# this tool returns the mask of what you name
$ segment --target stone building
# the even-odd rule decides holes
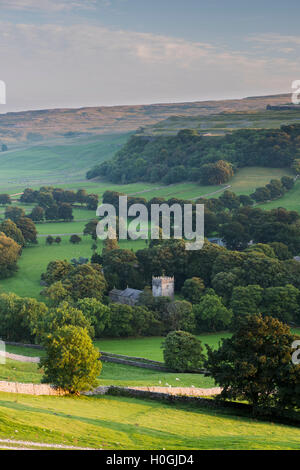
[[[152,280],[152,293],[154,297],[161,297],[161,296],[174,298],[174,277],[171,277],[161,276],[159,277],[153,277]]]
[[[139,300],[139,298],[143,291],[127,287],[125,290],[112,289],[109,293],[109,297],[112,302],[133,306],[137,304]],[[174,277],[152,277],[152,292],[154,297],[158,297],[162,296],[174,298]]]
[[[110,298],[112,302],[114,302],[122,304],[126,304],[132,306],[136,305],[139,299],[139,297],[142,292],[141,290],[138,290],[127,287],[125,290],[121,290],[115,289],[109,292],[109,298]]]

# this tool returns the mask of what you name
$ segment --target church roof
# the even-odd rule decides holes
[[[137,300],[142,292],[143,291],[135,289],[129,288],[127,287],[125,290],[120,292],[120,295],[123,297],[132,298],[136,300]]]

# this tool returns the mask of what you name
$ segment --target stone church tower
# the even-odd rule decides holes
[[[174,298],[174,277],[168,277],[162,276],[160,277],[153,277],[152,280],[152,292],[154,297],[158,297],[162,296]]]

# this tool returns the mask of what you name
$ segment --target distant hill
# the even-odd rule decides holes
[[[230,113],[265,110],[268,105],[275,106],[285,105],[291,102],[291,96],[287,94],[255,97],[231,100],[190,102],[182,103],[124,106],[100,107],[91,107],[76,109],[56,109],[18,112],[14,113],[0,114],[0,142],[9,144],[22,143],[30,144],[42,142],[50,139],[84,137],[105,134],[129,132],[145,126],[149,126],[173,116],[207,116],[224,112]]]

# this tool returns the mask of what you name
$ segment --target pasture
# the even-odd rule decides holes
[[[206,410],[195,405],[179,404],[173,405],[149,400],[107,396],[101,397],[56,397],[20,395],[0,393],[0,439],[27,441],[38,443],[59,444],[109,450],[154,449],[184,449],[188,450],[197,449],[250,449],[295,450],[299,448],[300,430],[290,426],[261,422],[242,416],[235,416],[228,410]]]

